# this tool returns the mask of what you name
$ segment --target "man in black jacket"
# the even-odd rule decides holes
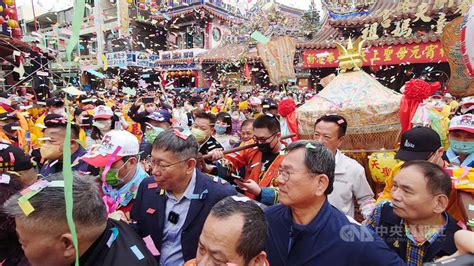
[[[106,208],[99,193],[99,189],[93,177],[84,175],[74,172],[73,179],[73,217],[76,227],[78,243],[78,253],[76,253],[73,243],[73,237],[69,229],[66,217],[66,209],[64,197],[64,182],[62,174],[55,174],[37,182],[24,191],[13,196],[4,204],[3,209],[5,213],[15,218],[17,232],[26,256],[31,265],[55,265],[60,266],[73,265],[76,257],[79,256],[79,265],[125,265],[157,265],[152,255],[141,238],[124,222],[107,219]]]
[[[198,142],[199,146],[199,152],[204,155],[208,154],[211,151],[218,148],[223,149],[222,145],[213,137],[214,132],[215,132],[214,128],[216,121],[216,116],[209,112],[200,112],[195,115],[195,119],[191,131],[194,136]]]
[[[132,120],[140,125],[142,132],[145,132],[146,126],[145,122],[146,123],[148,119],[148,116],[152,114],[153,112],[157,110],[157,106],[155,102],[153,97],[141,97],[131,106],[128,115]]]

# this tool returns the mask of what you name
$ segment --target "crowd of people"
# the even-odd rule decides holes
[[[449,94],[442,99],[449,108],[448,146],[444,147],[439,133],[430,127],[416,126],[403,134],[396,157],[400,162],[393,168],[382,193],[376,196],[369,183],[363,166],[340,150],[349,126],[346,118],[333,113],[315,119],[313,140],[299,140],[285,136],[279,105],[285,99],[297,106],[305,101],[305,94],[285,95],[274,92],[244,94],[224,91],[181,95],[151,91],[135,98],[116,91],[77,96],[58,95],[40,103],[27,95],[5,94],[0,96],[0,265],[72,265],[77,257],[81,265],[416,265],[474,252],[473,233],[461,228],[453,202],[451,178],[444,169],[453,165],[472,167],[474,163],[474,100],[469,97],[456,103]],[[73,216],[77,231],[78,246],[76,250],[66,217],[66,203],[64,199],[64,154],[69,154],[73,173]],[[70,124],[70,143],[66,143],[68,125]]]

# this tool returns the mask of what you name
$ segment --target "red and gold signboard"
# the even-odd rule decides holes
[[[419,63],[433,63],[446,62],[447,60],[440,42],[436,42],[432,43],[427,43],[385,46],[371,47],[363,50],[363,66],[380,65],[389,65],[404,64],[408,63],[412,64]],[[339,60],[338,62],[339,53],[337,49],[328,49],[324,50],[307,50],[303,52],[303,68],[317,68],[338,67]]]

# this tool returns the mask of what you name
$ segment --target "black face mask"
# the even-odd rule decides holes
[[[258,143],[257,146],[260,152],[262,152],[264,154],[268,154],[272,153],[272,149],[270,145],[270,143]]]

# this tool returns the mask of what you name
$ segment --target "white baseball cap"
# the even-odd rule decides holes
[[[251,97],[249,100],[250,105],[261,105],[262,103],[262,102],[259,98],[255,97]]]
[[[461,130],[466,131],[472,133],[474,133],[474,115],[472,114],[463,114],[465,115],[456,116],[451,119],[448,130],[450,131],[455,130]]]
[[[110,107],[102,105],[95,107],[93,111],[93,118],[95,119],[99,118],[103,118],[107,119],[112,117],[114,113]]]
[[[463,97],[459,105],[461,109],[461,113],[465,113],[474,109],[474,98],[473,96]]]
[[[474,104],[474,98],[473,96],[469,96],[467,97],[463,97],[461,100],[460,105]]]
[[[135,156],[139,154],[139,143],[137,138],[131,133],[127,131],[123,130],[112,130],[105,135],[102,139],[100,146],[92,149],[86,154],[82,157],[82,160],[91,165],[100,168],[104,167],[109,163],[113,163],[119,160],[123,157],[128,156]],[[116,153],[114,158],[112,158],[114,153]]]

